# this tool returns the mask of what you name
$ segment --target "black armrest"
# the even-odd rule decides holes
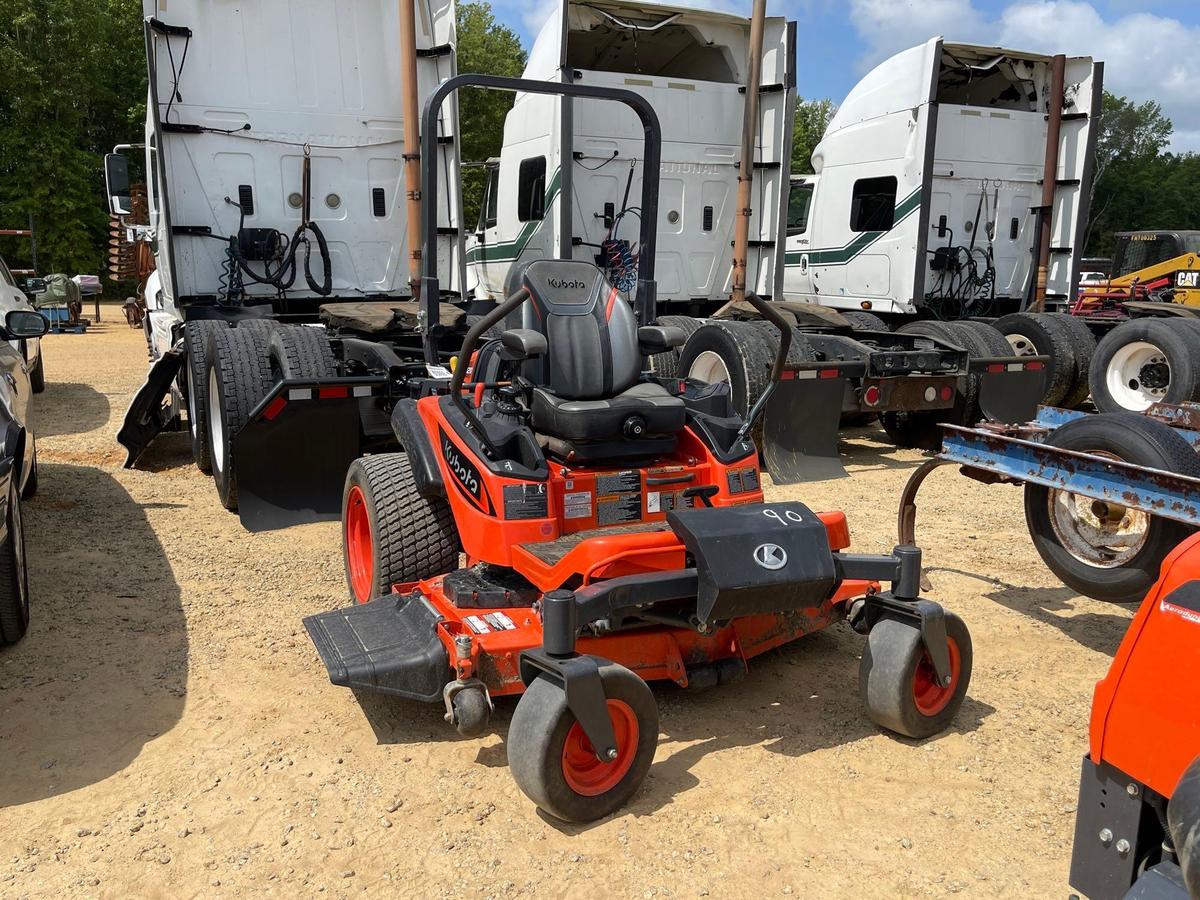
[[[674,326],[661,326],[651,325],[639,327],[637,333],[639,348],[644,355],[657,353],[681,346],[686,342],[686,336],[682,329]]]
[[[508,329],[501,334],[502,356],[506,361],[520,361],[543,355],[547,350],[547,342],[545,336],[538,332],[531,329]]]

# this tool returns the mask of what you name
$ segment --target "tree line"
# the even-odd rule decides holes
[[[141,5],[137,0],[0,0],[0,217],[0,228],[24,228],[31,217],[36,231],[40,272],[104,273],[108,234],[101,159],[115,144],[142,140],[146,90]],[[1086,253],[1101,257],[1111,252],[1113,231],[1157,228],[1200,229],[1200,154],[1169,151],[1173,125],[1155,101],[1139,103],[1105,93]],[[467,90],[460,96],[461,159],[469,163],[462,175],[467,230],[476,222],[483,181],[482,162],[501,151],[504,117],[512,103],[505,93]],[[487,0],[458,4],[458,71],[520,76],[527,58],[517,33],[497,22]],[[810,156],[837,107],[829,99],[806,99],[797,105],[791,171],[811,172]],[[17,269],[31,264],[27,239],[0,237],[0,253]]]

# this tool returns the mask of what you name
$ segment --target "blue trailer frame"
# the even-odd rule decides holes
[[[915,544],[916,496],[920,486],[932,471],[945,465],[959,465],[963,474],[985,483],[1038,484],[1200,527],[1200,479],[1104,457],[1046,445],[1045,440],[1054,430],[1072,420],[1096,414],[1041,406],[1034,421],[1018,426],[983,425],[973,428],[943,425],[943,446],[938,455],[922,464],[911,476],[902,495],[898,521],[899,544]],[[1155,404],[1146,414],[1173,428],[1200,453],[1200,405]]]

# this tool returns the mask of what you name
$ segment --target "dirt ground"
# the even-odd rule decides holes
[[[35,402],[42,489],[26,508],[33,601],[32,628],[23,643],[0,653],[0,894],[6,897],[439,896],[641,897],[820,896],[1065,896],[1080,756],[1084,753],[1091,692],[1121,638],[1131,611],[1076,597],[1043,568],[1025,533],[1018,489],[982,486],[943,469],[925,486],[918,527],[937,599],[962,615],[973,633],[976,673],[955,729],[924,743],[895,739],[871,726],[856,695],[861,638],[842,625],[759,659],[744,682],[702,695],[656,686],[663,734],[649,778],[628,809],[590,827],[564,827],[539,816],[507,774],[504,739],[513,703],[499,703],[492,735],[459,740],[434,707],[361,698],[331,684],[301,625],[302,616],[346,603],[338,526],[331,522],[250,536],[220,507],[210,481],[193,468],[184,434],[160,438],[136,470],[124,470],[114,433],[147,364],[142,337],[106,308],[104,322],[84,336],[49,336],[44,343],[48,388]],[[847,511],[857,551],[890,549],[899,490],[921,456],[877,443],[867,431],[844,444],[851,478],[769,493]]]

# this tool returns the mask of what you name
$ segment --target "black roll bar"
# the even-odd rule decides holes
[[[423,194],[422,205],[424,248],[422,263],[420,328],[425,359],[429,365],[439,364],[437,341],[439,336],[440,287],[437,272],[437,116],[446,97],[463,87],[470,87],[606,100],[623,103],[635,112],[642,124],[644,145],[637,290],[635,305],[639,324],[650,324],[656,318],[656,287],[654,279],[655,249],[661,156],[661,130],[656,112],[646,99],[633,91],[570,83],[550,82],[477,74],[455,76],[441,84],[426,101],[422,116],[421,142]],[[563,160],[562,165],[570,165],[573,160]],[[463,346],[463,355],[473,349]]]

